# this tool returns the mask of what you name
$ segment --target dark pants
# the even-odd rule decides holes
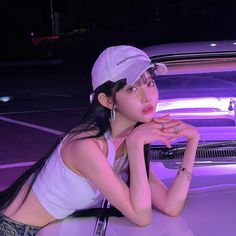
[[[33,226],[26,224],[20,223],[10,219],[10,218],[6,216],[1,214],[0,217],[0,236],[34,236],[40,229],[40,227]]]

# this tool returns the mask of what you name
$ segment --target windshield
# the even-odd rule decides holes
[[[236,97],[236,71],[228,71],[226,72],[215,72],[203,73],[185,74],[171,75],[157,76],[156,81],[157,86],[159,90],[160,95],[160,99],[186,98],[212,97]]]

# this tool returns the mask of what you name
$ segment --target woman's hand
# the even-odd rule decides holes
[[[138,146],[150,143],[157,140],[163,142],[166,146],[170,148],[171,147],[170,142],[178,138],[181,135],[178,133],[173,131],[175,126],[176,128],[181,122],[177,120],[171,120],[169,119],[169,115],[165,115],[159,118],[155,118],[151,121],[143,124],[133,129],[131,133],[129,135],[126,140],[126,145],[128,146],[132,145],[130,146],[138,145]]]
[[[200,138],[200,135],[197,129],[193,126],[189,124],[187,124],[183,122],[181,122],[179,126],[179,130],[178,133],[182,136],[184,136],[187,140],[198,139]]]
[[[161,130],[166,134],[171,134],[175,133],[179,135],[180,136],[184,136],[187,140],[198,139],[199,139],[199,133],[197,129],[193,126],[184,122],[178,120],[178,122],[177,124],[172,123],[174,122],[166,121],[166,123],[163,123],[164,128]],[[176,121],[177,123],[177,120],[175,120]]]

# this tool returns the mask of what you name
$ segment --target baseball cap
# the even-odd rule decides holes
[[[145,52],[135,47],[127,45],[119,45],[115,46],[109,47],[102,52],[96,60],[92,69],[92,85],[94,91],[98,87],[104,83],[108,81],[116,82],[122,79],[126,79],[127,84],[131,84],[135,83],[146,70],[150,68],[154,68],[156,74],[164,74],[168,71],[165,65],[161,63],[153,63]]]

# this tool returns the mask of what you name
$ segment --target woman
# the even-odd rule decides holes
[[[81,121],[79,126],[70,131],[56,147],[54,151],[34,165],[11,186],[0,194],[1,204],[0,233],[7,235],[14,235],[10,232],[18,232],[18,235],[23,235],[28,229],[28,235],[34,235],[39,229],[52,222],[66,217],[75,211],[90,208],[105,198],[126,217],[139,226],[145,226],[151,223],[152,204],[158,209],[171,216],[176,216],[181,212],[188,192],[195,155],[199,137],[197,130],[192,126],[178,120],[173,120],[167,115],[157,118],[153,117],[158,100],[158,91],[154,79],[154,71],[163,71],[164,65],[154,65],[144,52],[134,47],[122,45],[108,48],[102,52],[93,66],[92,73],[93,96],[87,112]],[[170,142],[183,135],[187,140],[186,150],[178,173],[169,190],[164,185],[153,173],[151,169],[145,168],[144,145],[156,140],[163,142],[169,148]],[[126,173],[130,176],[128,185],[119,177]]]

